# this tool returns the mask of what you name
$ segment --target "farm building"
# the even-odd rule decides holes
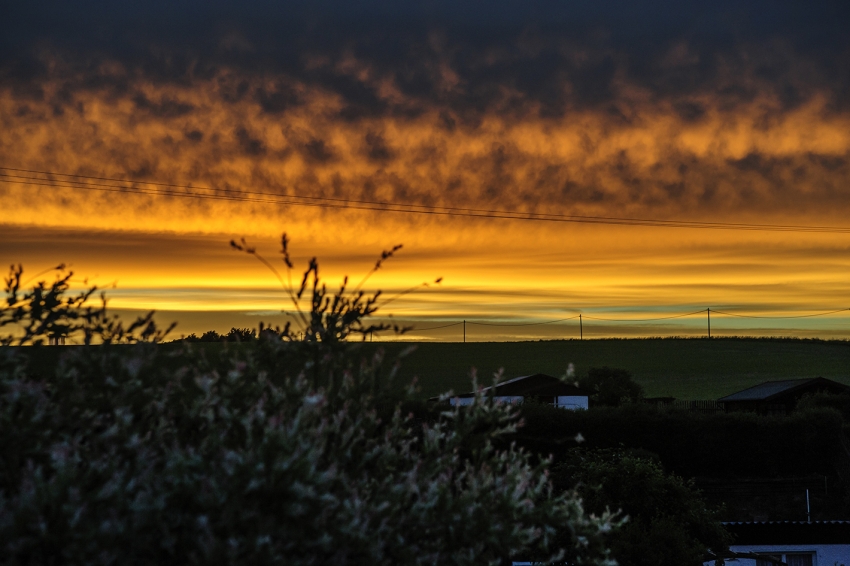
[[[733,537],[734,542],[730,546],[729,553],[716,557],[725,559],[727,564],[736,564],[742,566],[763,566],[783,564],[790,566],[850,566],[850,521],[819,521],[809,522],[784,521],[780,522],[736,522],[724,523],[724,527]],[[705,565],[713,565],[716,561],[710,560]]]
[[[520,403],[527,399],[533,399],[539,402],[551,404],[556,407],[574,410],[588,408],[588,398],[590,393],[576,386],[565,382],[555,377],[540,373],[531,375],[514,378],[483,389],[484,394],[492,393],[497,401],[511,403]],[[473,391],[465,394],[457,395],[451,399],[452,405],[466,405],[471,403],[474,396]]]
[[[722,398],[717,400],[725,405],[726,411],[752,411],[764,414],[777,413],[789,413],[794,410],[798,402],[804,395],[824,392],[833,394],[850,393],[850,387],[837,382],[820,377],[811,378],[765,382]]]

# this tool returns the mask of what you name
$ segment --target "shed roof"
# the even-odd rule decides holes
[[[828,385],[834,389],[845,389],[850,392],[850,387],[844,385],[821,377],[809,378],[789,380],[769,381],[762,383],[719,399],[719,401],[725,402],[744,401],[765,401],[795,390],[808,388],[810,386],[818,384]]]

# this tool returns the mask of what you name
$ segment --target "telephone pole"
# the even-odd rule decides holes
[[[463,341],[465,344],[466,340],[466,320],[464,320],[463,323]]]
[[[711,307],[707,308],[707,319],[708,337],[710,340],[711,336],[710,317],[710,308]]]
[[[579,317],[580,325],[580,340],[583,340],[583,331],[582,316],[580,313]]]

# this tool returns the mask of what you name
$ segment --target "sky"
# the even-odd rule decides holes
[[[850,308],[850,221],[850,5],[845,1],[660,2],[484,1],[145,1],[22,2],[6,7],[0,26],[0,260],[33,274],[61,262],[72,266],[79,284],[106,287],[111,307],[124,315],[155,308],[162,323],[178,321],[177,335],[287,321],[287,298],[270,270],[227,244],[243,237],[271,261],[279,261],[280,235],[287,232],[298,270],[316,255],[329,286],[364,277],[384,249],[404,245],[365,285],[390,297],[424,282],[431,283],[388,303],[379,314],[415,328],[403,339],[458,340],[483,340],[705,335],[710,307],[712,335],[783,335],[850,339],[850,311],[821,314]],[[767,225],[817,228],[764,229]]]

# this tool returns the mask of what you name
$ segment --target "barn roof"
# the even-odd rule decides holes
[[[719,399],[719,401],[725,402],[746,401],[763,401],[770,400],[777,397],[800,390],[804,390],[813,386],[826,385],[833,390],[845,390],[850,391],[850,387],[821,377],[809,378],[789,380],[771,381],[762,383]]]

